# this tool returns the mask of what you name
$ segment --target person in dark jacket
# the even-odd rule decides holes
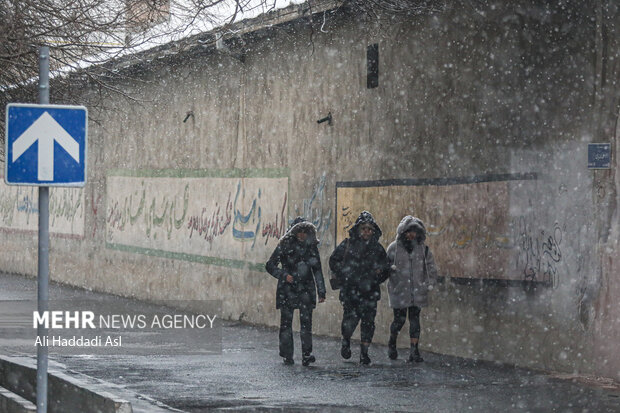
[[[351,358],[350,339],[361,319],[361,331],[360,363],[368,365],[371,361],[368,354],[368,349],[374,334],[375,325],[374,321],[377,309],[377,302],[380,298],[380,284],[385,281],[389,274],[389,265],[385,250],[378,241],[382,234],[381,230],[370,213],[364,210],[357,219],[353,227],[349,231],[349,237],[338,245],[330,257],[329,262],[330,268],[341,284],[339,298],[343,306],[343,317],[341,327],[342,339],[341,356],[346,359]]]
[[[293,341],[292,325],[294,309],[298,309],[301,329],[300,333],[302,348],[302,364],[306,366],[316,361],[312,354],[312,312],[316,305],[317,290],[320,304],[325,301],[326,292],[317,243],[316,230],[315,225],[298,216],[286,233],[281,239],[266,265],[267,272],[277,279],[276,307],[281,313],[279,339],[279,350],[285,364],[294,364],[293,357],[294,348]]]
[[[388,344],[388,355],[390,359],[396,359],[398,355],[396,344],[398,335],[409,315],[410,353],[408,361],[419,362],[423,361],[418,349],[418,343],[420,335],[420,316],[421,308],[428,305],[428,292],[433,289],[437,278],[437,269],[432,253],[425,244],[426,234],[425,226],[421,220],[409,215],[403,218],[397,228],[396,239],[388,247],[387,253],[391,266],[388,288],[389,300],[394,313],[394,319],[390,327],[390,336]]]

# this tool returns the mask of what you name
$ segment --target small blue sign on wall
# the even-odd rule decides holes
[[[589,143],[588,146],[588,169],[609,169],[611,166],[611,143]]]

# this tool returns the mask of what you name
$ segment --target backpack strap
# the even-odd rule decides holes
[[[423,259],[423,271],[424,279],[427,280],[428,280],[427,261],[428,254],[429,250],[429,248],[426,244],[425,246],[425,251]]]

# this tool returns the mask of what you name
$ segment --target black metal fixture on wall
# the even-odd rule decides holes
[[[183,121],[183,123],[186,123],[187,121],[190,117],[194,118],[194,114],[192,110],[191,110],[187,112],[185,117]]]
[[[319,124],[323,123],[327,121],[330,126],[332,125],[332,116],[331,112],[328,112],[328,115],[325,117],[318,120],[317,121],[318,125]]]

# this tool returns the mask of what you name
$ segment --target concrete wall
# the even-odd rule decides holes
[[[479,280],[479,273],[466,274],[474,283],[453,282],[445,270],[446,282],[433,294],[431,306],[423,311],[423,349],[538,368],[620,378],[620,360],[615,356],[620,333],[619,306],[615,293],[620,293],[618,237],[619,174],[616,153],[618,141],[618,9],[599,0],[560,8],[523,1],[449,7],[429,15],[370,18],[338,11],[318,15],[311,27],[307,19],[260,31],[237,40],[231,53],[199,48],[175,56],[147,61],[130,73],[140,81],[118,81],[116,85],[136,100],[127,101],[116,95],[104,96],[106,110],[90,110],[99,123],[90,125],[88,182],[84,196],[83,235],[53,237],[50,257],[52,278],[66,283],[146,299],[223,299],[224,317],[275,326],[280,318],[275,309],[275,280],[259,268],[276,244],[279,208],[284,205],[286,219],[305,214],[319,226],[324,269],[327,277],[327,258],[335,246],[339,212],[336,208],[336,183],[399,179],[431,179],[536,174],[535,184],[508,194],[502,217],[511,233],[509,260],[528,259],[539,282],[503,284]],[[36,275],[36,236],[30,232],[7,230],[2,232],[1,270]],[[201,215],[201,205],[226,221],[227,197],[237,186],[245,188],[230,216],[234,222],[221,233],[229,238],[216,248],[203,237],[188,237],[190,215]],[[333,291],[315,313],[314,332],[338,336],[341,307]],[[426,217],[427,209],[386,198],[373,214],[392,235],[400,211]],[[597,171],[586,169],[588,142],[611,142],[613,168]],[[366,47],[378,42],[380,53],[379,88],[366,88]],[[386,298],[380,302],[375,341],[386,342],[391,314]],[[257,225],[252,240],[232,236],[232,228],[242,217]],[[262,190],[285,176],[289,182],[275,200]],[[188,209],[181,211],[184,184],[204,188],[188,194]],[[334,124],[316,123],[330,111]],[[115,225],[124,213],[127,225],[121,230]],[[451,190],[466,195],[464,188],[454,183]],[[532,220],[518,224],[523,213]],[[95,89],[85,99],[98,98]],[[471,248],[472,257],[484,254]]]

